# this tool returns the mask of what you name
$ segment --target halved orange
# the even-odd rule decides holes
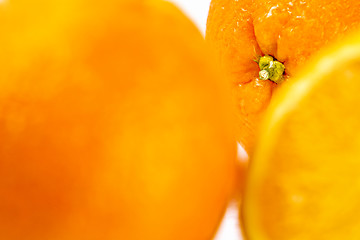
[[[243,222],[248,239],[253,240],[356,240],[360,239],[360,220],[358,216],[360,212],[360,113],[357,109],[360,103],[360,32],[324,51],[314,59],[309,62],[298,77],[285,85],[275,96],[274,100],[270,106],[261,129],[261,135],[250,166],[243,207]]]

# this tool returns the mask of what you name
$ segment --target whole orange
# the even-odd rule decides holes
[[[232,0],[212,0],[207,24],[206,39],[216,49],[220,63],[225,70],[233,86],[234,95],[238,106],[236,135],[238,139],[251,156],[258,133],[258,126],[276,88],[280,85],[268,80],[261,80],[259,74],[260,69],[256,61],[262,56],[270,55],[285,65],[284,79],[290,79],[302,67],[309,57],[334,40],[343,37],[347,32],[360,27],[360,16],[357,10],[360,6],[360,2],[356,0]]]
[[[233,186],[236,145],[232,133],[231,106],[225,84],[220,81],[221,75],[198,30],[171,4],[161,1],[36,0],[32,1],[11,0],[0,3],[1,56],[0,60],[0,240],[7,240],[108,240],[122,239],[127,240],[207,240],[212,237],[221,219]]]

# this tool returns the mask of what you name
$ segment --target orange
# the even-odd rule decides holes
[[[221,81],[221,74],[200,33],[184,15],[171,4],[161,1],[34,0],[30,1],[11,0],[0,3],[0,24],[2,53],[0,59],[0,240],[80,240],[112,240],[116,239],[133,240],[210,240],[221,219],[233,187],[236,143],[232,133],[231,105],[226,84]]]
[[[249,240],[304,240],[333,240],[346,239],[353,240],[360,239],[360,221],[357,214],[360,210],[359,200],[360,194],[360,176],[358,172],[360,155],[360,113],[355,109],[360,103],[360,96],[358,92],[360,85],[358,78],[360,71],[360,33],[327,49],[314,59],[309,61],[305,68],[300,72],[298,76],[277,92],[265,116],[258,145],[250,165],[246,187],[243,209],[243,220],[246,234]]]
[[[217,52],[220,63],[225,70],[233,86],[234,95],[238,106],[236,135],[238,139],[251,156],[258,132],[258,126],[275,90],[279,86],[271,81],[264,81],[259,79],[259,65],[253,60],[258,60],[260,56],[271,55],[284,64],[285,68],[284,79],[291,78],[296,73],[297,69],[302,67],[309,57],[328,44],[351,30],[360,27],[360,16],[357,10],[360,6],[360,2],[356,0],[271,0],[267,1],[259,0],[212,0],[207,25],[206,38]]]

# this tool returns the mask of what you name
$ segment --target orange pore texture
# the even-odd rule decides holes
[[[258,77],[259,68],[254,60],[260,56],[268,54],[273,56],[285,64],[287,75],[291,77],[304,63],[310,56],[329,43],[342,36],[347,32],[360,27],[360,16],[358,12],[360,2],[356,0],[245,0],[212,0],[207,24],[206,39],[217,51],[220,63],[230,77],[238,107],[237,134],[238,139],[247,151],[251,154],[257,134],[257,128],[262,116],[270,101],[276,84],[269,81],[261,81]]]
[[[243,207],[244,214],[242,219],[248,239],[275,239],[279,240],[298,239],[360,239],[360,221],[356,213],[360,211],[359,197],[359,187],[360,183],[358,171],[360,151],[360,139],[359,135],[360,123],[360,113],[353,108],[360,102],[358,91],[360,84],[358,78],[360,71],[359,51],[360,47],[360,33],[346,41],[344,45],[342,41],[313,62],[313,66],[302,70],[302,77],[297,79],[296,84],[288,83],[289,89],[281,89],[267,116],[270,122],[266,126],[254,159],[247,188],[245,203]],[[284,101],[297,94],[302,94],[299,99],[285,107]],[[320,65],[328,67],[328,73],[324,74],[317,72]],[[309,84],[309,75],[313,73],[317,75],[313,80],[315,84]],[[281,113],[273,114],[276,110],[276,105],[282,108]],[[307,84],[307,88],[299,89],[300,84],[303,86]],[[337,60],[328,60],[332,57]]]
[[[232,132],[231,108],[225,84],[221,80],[221,75],[198,30],[171,4],[160,1],[35,0],[31,1],[12,0],[0,4],[0,24],[2,53],[0,59],[0,240],[40,239],[63,240],[105,240],[109,239],[144,240],[207,240],[212,237],[221,219],[233,187],[236,145]]]

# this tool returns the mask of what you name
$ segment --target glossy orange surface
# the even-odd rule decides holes
[[[238,108],[237,133],[238,139],[251,155],[258,133],[258,126],[271,99],[276,84],[270,81],[259,80],[259,68],[254,60],[263,55],[271,55],[286,65],[285,75],[290,78],[296,74],[297,69],[302,67],[309,57],[328,44],[351,30],[359,28],[360,24],[360,16],[357,11],[360,6],[360,2],[356,0],[273,0],[212,0],[207,24],[206,39],[217,50],[220,63],[227,73],[233,85],[234,94],[237,101]]]

